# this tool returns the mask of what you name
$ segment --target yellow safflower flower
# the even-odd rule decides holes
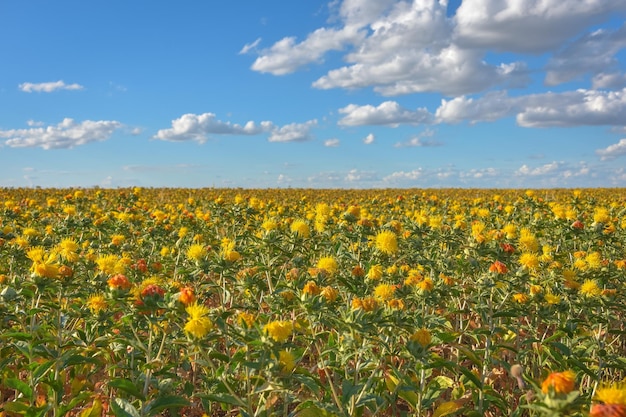
[[[535,236],[530,230],[526,228],[522,228],[520,231],[520,236],[518,240],[518,244],[521,250],[527,252],[537,252],[539,247],[539,242]]]
[[[202,260],[203,260],[207,253],[205,246],[200,244],[193,244],[186,250],[186,255],[189,260],[192,260],[198,262]]]
[[[264,327],[264,332],[268,334],[274,341],[279,342],[283,342],[287,340],[293,332],[293,326],[292,322],[288,321],[274,321],[267,323]]]
[[[421,281],[416,284],[418,288],[421,292],[427,292],[432,291],[434,287],[434,283],[432,279],[428,277],[426,277]]]
[[[394,295],[396,289],[396,285],[384,284],[380,284],[374,288],[374,295],[377,299],[385,301],[392,299]]]
[[[520,255],[519,260],[520,266],[521,264],[524,268],[535,271],[539,266],[539,258],[533,253],[525,252]]]
[[[87,301],[87,306],[93,314],[97,314],[101,311],[106,310],[107,304],[105,297],[101,294],[96,294],[89,297]]]
[[[424,328],[421,328],[417,330],[410,336],[410,340],[416,342],[422,346],[423,347],[427,347],[431,344],[432,340],[432,336],[431,333],[428,329]]]
[[[376,264],[371,266],[366,275],[368,279],[376,281],[381,279],[384,273],[382,265],[378,264]]]
[[[375,245],[378,250],[383,253],[388,255],[392,255],[398,252],[398,243],[396,234],[394,232],[387,230],[378,233],[375,238]]]
[[[332,275],[338,270],[338,266],[337,262],[334,258],[329,256],[330,257],[324,257],[320,258],[317,264],[317,268],[320,269],[324,270],[327,274]]]
[[[334,302],[337,298],[339,294],[338,290],[330,286],[326,286],[321,289],[321,290],[320,294],[325,298],[327,302]]]
[[[306,238],[310,237],[310,229],[306,221],[301,219],[298,219],[293,221],[290,227],[290,230],[299,237]]]
[[[282,350],[279,352],[279,356],[278,360],[280,368],[283,371],[289,373],[295,368],[295,356],[290,351]]]
[[[589,279],[584,281],[582,285],[579,288],[579,293],[587,297],[593,297],[601,295],[601,290],[596,280]]]
[[[208,318],[209,310],[206,306],[194,303],[184,308],[188,315],[187,321],[184,327],[184,331],[196,338],[202,338],[210,331],[213,325],[210,319]]]

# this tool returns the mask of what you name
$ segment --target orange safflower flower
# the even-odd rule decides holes
[[[503,274],[509,271],[506,265],[502,262],[498,260],[494,261],[489,268],[489,271],[492,272],[500,274]]]
[[[190,287],[184,287],[180,290],[180,294],[178,300],[180,302],[184,305],[187,306],[195,301],[196,299],[193,289]]]
[[[567,370],[562,372],[553,372],[549,374],[543,382],[541,387],[543,394],[548,394],[551,388],[556,394],[567,394],[574,390],[575,386],[575,382],[576,374],[571,370]]]
[[[131,283],[130,282],[126,276],[122,274],[117,274],[113,276],[107,281],[110,289],[117,290],[126,290],[130,288],[131,287]]]

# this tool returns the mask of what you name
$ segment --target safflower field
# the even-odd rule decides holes
[[[127,189],[0,189],[0,416],[302,416],[626,416],[626,297],[626,193],[619,189],[489,190]]]

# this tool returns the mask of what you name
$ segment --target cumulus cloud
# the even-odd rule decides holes
[[[43,92],[48,93],[60,90],[81,90],[84,88],[82,85],[74,83],[72,84],[66,84],[63,80],[53,82],[35,83],[27,82],[23,83],[18,86],[21,91],[29,93],[36,92]]]
[[[159,130],[153,138],[159,140],[179,142],[184,141],[195,141],[199,143],[205,143],[211,136],[222,135],[250,135],[269,134],[268,141],[273,142],[299,142],[311,140],[313,136],[310,130],[317,125],[317,120],[311,120],[304,123],[293,123],[280,127],[269,121],[263,121],[259,123],[249,121],[243,125],[221,121],[212,113],[204,113],[202,114],[185,114],[171,122],[173,127]]]
[[[614,14],[626,11],[626,3],[612,0],[591,0],[571,2],[559,0],[463,0],[455,15],[455,38],[459,45],[478,48],[492,48],[502,51],[530,53],[541,53],[553,50],[589,26],[601,22]]]
[[[419,168],[414,170],[408,171],[398,171],[394,172],[389,175],[384,177],[383,181],[390,183],[395,183],[395,182],[408,180],[413,181],[420,179],[424,176],[425,172],[423,168]]]
[[[623,88],[626,84],[626,73],[615,72],[609,73],[601,72],[593,76],[592,81],[592,87],[595,89],[618,89]]]
[[[625,124],[626,116],[626,89],[619,91],[610,91],[582,90],[555,94],[534,95],[520,101],[526,101],[526,107],[516,116],[518,125],[526,127],[576,126],[591,125],[615,125],[620,126]]]
[[[525,164],[520,167],[515,173],[516,175],[523,176],[541,176],[554,173],[562,167],[564,163],[562,162],[553,161],[553,162],[543,165],[538,167],[532,168]]]
[[[478,99],[470,98],[463,96],[457,97],[451,100],[442,100],[440,107],[436,110],[435,117],[436,121],[440,123],[458,123],[464,121],[469,121],[473,123],[480,121],[494,121],[504,117],[508,116],[515,111],[518,104],[516,100],[508,96],[505,91],[486,94]]]
[[[66,118],[56,125],[52,125],[45,127],[33,127],[26,129],[22,129],[0,130],[0,138],[6,138],[5,145],[12,147],[40,147],[44,149],[62,149],[71,148],[93,142],[108,140],[114,131],[123,127],[122,123],[115,121],[96,121],[86,120],[81,122],[77,122],[70,118]]]
[[[621,49],[626,48],[626,24],[616,31],[606,30],[598,30],[581,37],[553,56],[547,65],[547,71],[545,79],[546,85],[556,85],[573,80],[587,73],[596,74],[602,74],[618,68],[618,62],[615,56]]]
[[[468,171],[459,173],[459,177],[462,179],[482,179],[486,177],[494,177],[498,175],[499,171],[494,168],[488,167],[490,168],[476,169],[471,169]]]
[[[518,124],[524,127],[559,127],[593,125],[624,126],[626,118],[626,88],[619,91],[607,91],[582,89],[560,93],[543,93],[512,97],[503,92],[488,94],[478,98],[470,98],[463,96],[447,101],[443,99],[441,106],[436,110],[435,117],[436,123],[458,123],[462,121],[468,121],[472,123],[483,121],[493,121],[504,117],[515,116]]]
[[[348,65],[333,69],[313,83],[313,87],[322,89],[339,88],[353,89],[371,87],[383,95],[393,95],[423,92],[439,92],[451,96],[481,91],[496,85],[521,86],[528,82],[527,68],[520,62],[505,62],[495,65],[487,64],[484,59],[484,50],[460,47],[453,36],[455,21],[447,17],[447,1],[438,1],[344,0],[338,10],[339,27],[325,27],[317,29],[300,42],[292,37],[285,37],[270,47],[259,50],[259,56],[252,65],[253,70],[280,75],[290,73],[307,64],[322,61],[326,51],[346,51],[344,58]],[[245,45],[242,51],[251,51],[254,44]]]
[[[432,115],[424,108],[419,108],[414,111],[401,107],[396,101],[385,101],[378,106],[366,105],[360,106],[355,104],[351,104],[343,108],[339,109],[339,113],[346,115],[338,122],[339,125],[350,126],[373,125],[386,125],[396,127],[401,124],[427,124],[432,122]]]
[[[600,156],[601,160],[605,161],[606,160],[614,159],[618,157],[626,154],[626,138],[622,138],[619,142],[611,145],[603,149],[596,150],[596,154]]]
[[[351,25],[338,30],[330,28],[320,28],[308,35],[306,39],[298,43],[295,37],[285,37],[270,47],[259,50],[259,56],[252,65],[252,69],[259,72],[280,75],[291,73],[308,64],[321,61],[325,53],[332,50],[341,50],[347,45],[363,37],[364,33]],[[244,46],[240,52],[245,53],[258,46],[258,40],[253,43]]]
[[[373,171],[366,171],[355,169],[351,169],[344,178],[344,181],[348,183],[369,182],[378,181],[379,177],[377,173]]]
[[[394,147],[435,147],[443,145],[441,142],[431,139],[435,134],[434,130],[426,129],[426,130],[415,135],[405,142],[399,142],[394,145]]]
[[[371,133],[370,133],[363,139],[363,143],[366,145],[370,145],[370,144],[374,143],[375,139],[375,135]]]
[[[312,140],[313,136],[310,130],[317,125],[317,120],[314,119],[303,123],[293,123],[279,127],[274,127],[272,130],[268,139],[271,142],[302,142]]]
[[[332,138],[324,141],[324,146],[327,147],[338,147],[340,144],[340,140],[336,138]]]
[[[322,89],[340,88],[353,89],[372,86],[375,91],[385,96],[432,92],[439,92],[445,95],[453,96],[481,91],[500,84],[523,86],[528,82],[527,69],[523,63],[502,64],[498,66],[489,65],[484,61],[482,52],[461,49],[454,45],[450,45],[437,51],[426,50],[418,52],[403,52],[372,62],[358,62],[352,65],[333,70],[313,83],[314,87]]]
[[[186,114],[172,121],[172,127],[167,129],[160,129],[153,138],[166,141],[184,141],[191,140],[203,143],[208,139],[211,134],[220,135],[256,135],[270,130],[274,126],[269,122],[264,121],[259,124],[249,120],[245,125],[233,124],[229,122],[224,122],[217,119],[215,114],[211,113],[197,114]]]
[[[591,74],[594,88],[622,88],[626,82],[616,63],[616,54],[625,47],[626,26],[616,30],[587,31],[595,25],[626,11],[626,2],[611,0],[589,0],[573,2],[558,0],[463,0],[453,16],[448,16],[448,0],[336,0],[330,3],[331,16],[327,25],[311,32],[301,40],[288,36],[265,48],[259,48],[260,39],[243,46],[241,53],[257,52],[258,56],[252,65],[252,70],[280,75],[291,73],[306,65],[322,62],[326,53],[340,50],[345,63],[331,69],[312,83],[313,87],[321,89],[341,88],[346,89],[372,88],[383,96],[432,92],[454,97],[476,93],[496,88],[518,88],[530,84],[530,71],[525,62],[491,54],[487,60],[487,50],[527,54],[553,54],[546,68],[545,84],[555,85]]]

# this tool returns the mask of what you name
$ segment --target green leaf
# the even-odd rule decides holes
[[[294,414],[294,417],[336,417],[337,415],[327,410],[321,408],[316,405],[312,404],[307,404],[306,408],[301,409]]]
[[[66,404],[58,409],[60,410],[59,415],[63,416],[67,413],[75,408],[79,404],[91,397],[92,393],[88,392],[83,392],[77,395],[76,395]]]
[[[51,403],[46,405],[41,407],[30,407],[28,411],[26,412],[25,417],[45,417],[48,412],[52,407]]]
[[[50,360],[43,363],[37,366],[33,372],[33,380],[36,382],[40,380],[46,373],[49,370],[54,366],[55,362],[54,360]]]
[[[1,339],[16,340],[27,341],[25,340],[30,340],[34,337],[31,334],[22,332],[8,332],[10,333],[5,333],[1,335],[0,336]]]
[[[301,368],[297,368],[296,372],[291,376],[294,380],[306,386],[306,387],[317,395],[320,393],[320,385],[318,381],[309,374],[305,374],[306,370],[301,370]]]
[[[100,417],[102,414],[102,403],[97,399],[93,402],[92,406],[87,408],[83,410],[79,416],[80,417]]]
[[[448,416],[455,413],[463,407],[461,403],[457,401],[448,401],[439,405],[435,410],[432,417],[441,417]]]
[[[501,311],[493,313],[493,318],[504,317],[512,317],[516,318],[519,317],[519,312],[510,310],[503,310],[505,311]]]
[[[119,378],[111,380],[108,384],[109,386],[120,390],[124,392],[142,400],[146,400],[143,394],[135,384],[131,381],[126,379]]]
[[[580,361],[574,357],[573,356],[568,358],[568,362],[575,365],[575,366],[594,379],[598,376],[592,371],[584,364]]]
[[[216,359],[221,361],[224,362],[229,362],[231,358],[227,355],[223,354],[219,352],[212,352],[208,354],[211,359]]]
[[[7,411],[13,413],[25,415],[28,411],[30,407],[26,404],[19,402],[5,402],[2,406],[3,411]]]
[[[457,348],[466,358],[470,360],[476,365],[480,366],[482,361],[481,360],[473,351],[463,346],[457,346]]]
[[[462,367],[459,367],[460,372],[474,384],[478,389],[482,389],[482,384],[479,378],[467,368],[460,366]]]
[[[178,408],[184,407],[189,405],[191,403],[186,399],[179,396],[175,396],[166,396],[160,397],[149,403],[146,407],[147,414],[151,416],[155,415],[165,409]]]
[[[140,417],[139,411],[131,404],[127,401],[123,399],[119,398],[115,398],[110,404],[111,409],[115,417]]]
[[[199,396],[213,402],[217,402],[221,404],[227,404],[241,406],[247,405],[241,400],[231,395],[227,394],[203,394]]]
[[[70,366],[88,363],[99,365],[99,361],[96,359],[77,354],[67,355],[69,356],[63,355],[62,358],[61,367],[65,368]]]
[[[6,378],[4,383],[7,387],[18,391],[26,397],[27,399],[32,400],[33,396],[33,391],[31,387],[26,383],[16,378]]]

